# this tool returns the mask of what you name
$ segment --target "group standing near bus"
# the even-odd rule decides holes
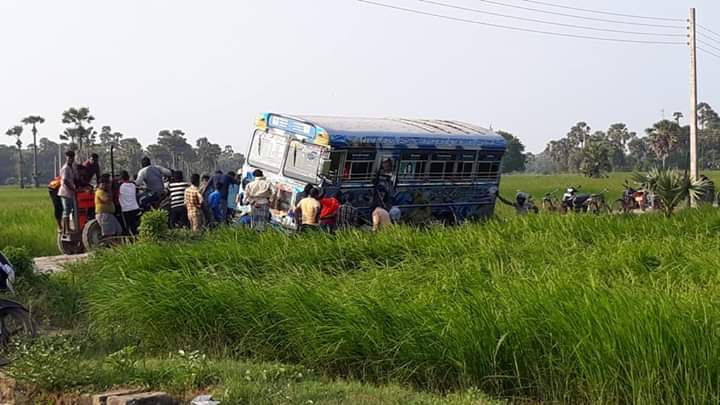
[[[190,227],[194,232],[221,224],[246,224],[259,231],[270,223],[299,230],[321,230],[330,231],[363,225],[379,230],[400,221],[419,224],[432,220],[450,223],[473,217],[485,217],[492,214],[500,176],[499,169],[505,146],[503,138],[489,131],[458,122],[430,120],[357,119],[316,117],[302,118],[263,113],[253,135],[246,168],[238,173],[217,171],[211,175],[192,173],[187,181],[183,173],[154,165],[148,157],[142,158],[141,169],[133,180],[126,170],[115,180],[102,171],[96,154],[82,164],[75,163],[75,153],[69,150],[59,177],[49,184],[49,193],[53,200],[58,226],[61,230],[74,229],[73,219],[78,187],[86,187],[95,178],[95,217],[101,224],[104,236],[121,232],[112,219],[119,218],[124,233],[136,235],[142,210],[160,207],[163,200],[167,202],[170,227]]]

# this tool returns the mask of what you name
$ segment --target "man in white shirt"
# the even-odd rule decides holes
[[[138,231],[138,221],[140,213],[140,210],[137,199],[137,189],[135,183],[130,181],[130,177],[128,172],[124,170],[121,173],[121,178],[122,182],[119,189],[119,202],[121,207],[123,222],[126,232],[132,235],[136,235]]]
[[[70,228],[75,229],[73,218],[75,213],[76,187],[78,179],[78,174],[75,162],[75,155],[74,151],[70,150],[65,153],[66,159],[66,163],[61,169],[60,173],[61,179],[61,185],[58,191],[58,195],[61,200],[63,209],[61,227],[63,233],[69,232]]]
[[[253,172],[255,180],[248,184],[245,189],[245,197],[246,203],[250,205],[251,209],[251,227],[258,229],[262,229],[270,216],[269,207],[270,209],[270,200],[274,193],[273,185],[265,178],[263,173],[259,168]]]

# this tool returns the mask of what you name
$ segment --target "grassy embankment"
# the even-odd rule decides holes
[[[617,403],[714,403],[720,401],[720,345],[717,338],[720,253],[720,217],[715,209],[684,212],[670,220],[657,216],[543,216],[425,231],[398,229],[377,235],[349,233],[333,237],[321,235],[290,237],[273,233],[259,235],[239,229],[215,233],[200,242],[165,245],[138,245],[106,253],[73,272],[84,280],[87,315],[97,334],[141,341],[147,348],[192,347],[250,358],[298,363],[326,373],[377,382],[401,382],[438,391],[475,387],[499,397],[520,397],[543,401]]]
[[[198,348],[221,358],[235,357],[298,363],[327,376],[341,376],[376,383],[397,382],[437,391],[479,389],[497,396],[566,402],[706,403],[719,401],[720,375],[716,326],[720,321],[717,303],[720,218],[715,210],[685,212],[670,221],[657,216],[625,217],[544,216],[422,232],[404,228],[379,235],[352,233],[333,238],[320,235],[299,238],[232,230],[211,234],[201,242],[160,245],[138,245],[111,251],[59,278],[62,319],[70,318],[93,336],[110,338],[118,348],[129,342],[141,342],[141,350],[156,354],[183,348]],[[520,189],[536,194],[580,182],[574,177],[507,176],[502,183],[505,195]],[[404,402],[469,401],[464,397],[441,398],[398,389],[348,383],[361,392],[366,390]],[[323,381],[321,377],[309,383],[324,392],[336,392],[329,402],[358,402],[345,383]],[[623,177],[592,181],[582,180],[589,192],[615,185],[609,198],[618,196]],[[228,398],[245,398],[247,391],[229,378],[223,386]],[[504,207],[500,217],[511,217]],[[293,385],[313,399],[306,389]],[[258,396],[268,403],[272,396]]]

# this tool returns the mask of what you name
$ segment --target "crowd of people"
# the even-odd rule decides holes
[[[79,190],[92,190],[92,180],[95,180],[94,197],[95,217],[100,224],[103,235],[137,234],[141,214],[146,209],[159,207],[164,201],[169,213],[169,226],[180,228],[189,228],[195,232],[222,224],[239,223],[259,230],[264,229],[271,219],[271,210],[277,202],[276,189],[259,168],[244,176],[231,171],[224,173],[219,169],[212,175],[192,173],[187,181],[182,171],[174,171],[152,163],[148,157],[142,158],[140,171],[134,176],[124,169],[114,180],[109,173],[102,173],[96,153],[80,165],[75,162],[75,152],[69,151],[65,153],[66,161],[57,177],[50,182],[48,189],[55,208],[55,215],[59,231],[64,232],[76,230],[73,220],[76,209],[77,194]],[[287,213],[301,231],[323,230],[330,231],[361,225],[361,219],[348,194],[337,192],[324,192],[309,183],[295,205]],[[389,225],[400,221],[400,210],[396,207],[389,207],[385,202],[389,193],[381,172],[371,213],[373,231]]]

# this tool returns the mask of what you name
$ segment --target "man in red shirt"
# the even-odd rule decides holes
[[[89,184],[94,176],[96,180],[96,185],[100,185],[100,168],[98,163],[99,157],[97,153],[92,153],[90,158],[83,163],[85,169],[81,179],[82,182]]]
[[[336,227],[337,220],[337,213],[340,206],[339,193],[335,195],[331,196],[323,196],[320,200],[321,207],[320,218],[320,223],[321,227],[327,230],[334,231]]]

